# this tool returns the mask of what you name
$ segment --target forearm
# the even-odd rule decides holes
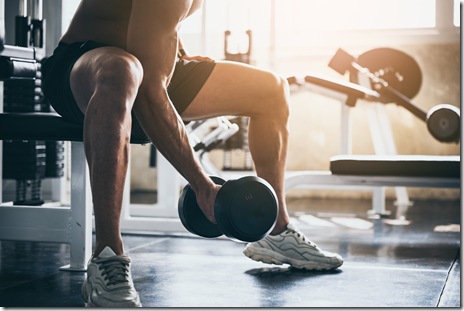
[[[134,111],[145,132],[159,151],[187,181],[191,184],[194,189],[204,187],[205,182],[202,177],[198,177],[204,173],[196,160],[183,123],[180,117],[174,109],[168,97],[164,95],[164,100],[154,100],[154,98],[160,98],[161,96],[150,95],[154,90],[144,90],[146,91],[140,92],[134,107]]]
[[[177,55],[179,59],[181,59],[187,55],[187,53],[182,43],[182,41],[179,37],[178,42],[178,50]]]
[[[184,46],[181,39],[179,38],[178,42],[178,46],[177,55],[179,59],[191,61],[193,61],[213,62],[215,61],[211,58],[206,56],[193,55],[190,55],[187,50]]]

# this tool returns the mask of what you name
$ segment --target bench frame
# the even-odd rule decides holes
[[[70,264],[61,268],[61,270],[80,271],[85,271],[92,252],[92,208],[91,195],[88,178],[88,171],[82,142],[71,142],[71,200],[69,206],[30,206],[21,206],[4,203],[0,204],[0,240],[7,240],[63,243],[70,245]],[[2,156],[2,148],[3,142],[0,142],[0,161]]]

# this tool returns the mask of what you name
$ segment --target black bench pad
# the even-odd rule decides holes
[[[340,155],[330,158],[330,170],[332,174],[343,175],[381,176],[421,177],[450,178],[460,178],[460,156],[439,156],[407,155],[382,156],[374,155]]]
[[[67,121],[57,114],[53,113],[0,113],[0,140],[32,140],[55,141],[74,141],[83,142],[83,125],[78,124]],[[141,129],[134,127],[131,139],[131,143],[138,144],[145,144],[150,142]]]

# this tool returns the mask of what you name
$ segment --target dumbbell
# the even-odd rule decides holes
[[[178,207],[179,218],[184,226],[189,232],[202,237],[211,238],[215,238],[224,234],[231,239],[248,242],[252,242],[260,240],[270,233],[276,223],[279,208],[275,192],[269,183],[263,179],[258,177],[252,176],[243,177],[239,179],[226,181],[218,177],[211,177],[214,183],[222,186],[217,195],[214,206],[214,213],[217,225],[207,219],[198,205],[195,194],[190,185],[186,185],[183,189],[179,198]]]
[[[380,94],[380,101],[384,103],[394,103],[403,107],[420,119],[425,122],[430,133],[434,138],[441,142],[459,142],[460,138],[460,112],[457,107],[450,105],[437,105],[427,112],[410,100],[420,91],[422,76],[420,67],[412,57],[403,52],[389,48],[378,48],[366,52],[360,55],[357,59],[342,49],[339,49],[329,63],[329,67],[343,75],[347,72],[354,73],[362,73],[371,79],[372,88]]]

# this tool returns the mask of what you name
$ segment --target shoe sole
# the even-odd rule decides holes
[[[94,308],[101,307],[93,303],[91,299],[87,299],[89,298],[83,296],[82,298],[84,299],[85,303],[85,307],[88,308]],[[139,300],[139,302],[134,306],[133,305],[134,309],[136,307],[143,307]],[[130,308],[128,307],[122,307],[125,308]]]
[[[85,307],[88,308],[92,308],[101,307],[92,302],[91,295],[91,294],[88,293],[87,288],[87,284],[85,283],[81,288],[81,296],[84,301],[85,301]],[[137,300],[138,300],[133,307],[142,307],[142,305],[140,301],[140,297],[138,297]],[[122,307],[125,308],[129,308],[127,307]]]
[[[92,303],[93,302],[89,299],[90,297],[90,296],[87,291],[86,286],[87,288],[87,284],[85,283],[81,288],[81,296],[82,298],[85,302],[85,308],[90,308],[99,307]]]
[[[314,262],[300,261],[289,258],[282,255],[278,253],[264,249],[248,247],[243,250],[244,255],[255,261],[270,264],[280,265],[287,264],[297,269],[311,270],[315,270],[322,271],[331,270],[335,269],[339,267],[343,264],[343,260],[341,263],[335,265],[331,264],[318,263]]]

